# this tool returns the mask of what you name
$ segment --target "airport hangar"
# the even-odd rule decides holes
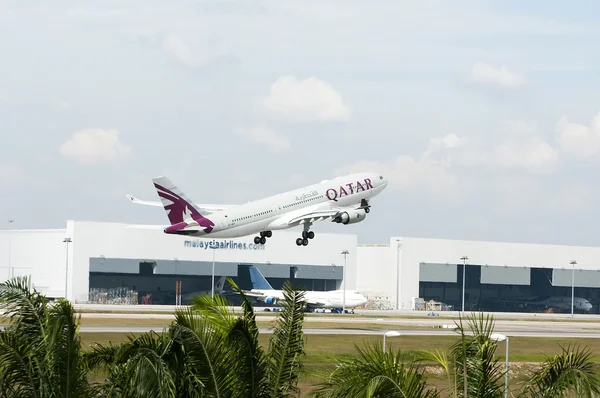
[[[586,247],[399,237],[391,237],[389,243],[377,245],[358,245],[356,235],[319,233],[305,248],[295,245],[297,230],[277,231],[264,246],[253,244],[253,236],[234,239],[203,239],[166,235],[161,230],[131,228],[129,224],[81,221],[67,221],[66,229],[0,230],[0,282],[12,276],[31,275],[34,286],[49,298],[66,297],[75,302],[84,302],[175,304],[178,291],[183,295],[199,291],[210,291],[213,260],[215,267],[215,282],[221,276],[231,277],[243,288],[249,288],[249,281],[239,274],[239,264],[255,264],[276,290],[289,278],[296,285],[309,290],[330,290],[342,288],[342,281],[345,275],[347,289],[360,291],[370,300],[366,308],[410,310],[414,308],[415,297],[442,302],[459,310],[461,306],[463,260],[466,264],[465,283],[465,309],[508,311],[512,309],[498,307],[497,300],[509,300],[537,296],[561,296],[570,298],[573,277],[576,297],[587,298],[594,306],[591,312],[600,314],[600,247]]]

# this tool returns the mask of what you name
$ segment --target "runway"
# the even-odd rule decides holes
[[[115,314],[120,313],[157,314],[161,313],[165,314],[172,313],[178,308],[187,308],[186,306],[180,307],[173,305],[132,305],[110,304],[92,304],[74,303],[74,308],[81,313],[110,313]],[[368,317],[381,316],[386,317],[423,318],[435,318],[439,319],[450,318],[456,318],[460,315],[460,311],[434,311],[392,310],[357,309],[354,316],[363,316]],[[598,320],[600,323],[600,314],[575,314],[572,319],[570,313],[524,313],[502,312],[489,312],[496,319],[543,319],[547,320],[551,319],[578,320]],[[255,311],[257,315],[270,314],[263,312],[265,307],[256,307]],[[242,312],[242,307],[229,307],[238,312]],[[333,314],[314,314],[329,316]],[[336,314],[340,316],[348,316],[345,314]],[[466,315],[471,313],[467,310]]]
[[[457,336],[457,333],[448,329],[395,329],[343,328],[303,328],[304,333],[308,335],[380,335],[389,330],[398,331],[401,335],[412,336]],[[563,338],[567,339],[580,338],[600,338],[598,331],[592,330],[550,329],[545,328],[542,330],[495,330],[495,332],[500,332],[510,337],[529,337],[552,338]],[[153,330],[159,332],[163,330],[163,326],[151,327],[153,326],[115,326],[105,327],[99,326],[82,326],[79,330],[83,333],[145,333]],[[267,334],[273,333],[271,328],[259,327],[259,332]]]

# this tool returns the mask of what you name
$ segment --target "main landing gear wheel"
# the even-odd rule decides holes
[[[306,239],[301,238],[297,238],[296,240],[296,244],[299,246],[307,246],[308,244],[308,239],[304,238]]]
[[[315,235],[313,231],[303,231],[302,234],[302,238],[305,239],[313,239]]]
[[[296,244],[299,246],[307,246],[309,242],[309,239],[313,239],[315,235],[313,231],[305,230],[302,233],[302,237],[296,239]]]
[[[267,238],[273,237],[272,236],[272,231],[261,231],[259,236],[254,237],[254,243],[256,244],[260,244],[264,245],[266,242]]]

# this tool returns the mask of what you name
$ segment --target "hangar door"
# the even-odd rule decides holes
[[[434,282],[457,283],[457,264],[437,263],[420,263],[420,267],[419,282]]]
[[[574,276],[574,283],[575,287],[598,288],[600,287],[600,270],[579,270],[575,269]],[[553,269],[552,280],[552,286],[571,287],[572,285],[573,272],[572,269]]]
[[[481,266],[481,284],[512,285],[530,285],[531,279],[531,269],[526,267],[519,267],[497,266],[483,265],[485,266]]]

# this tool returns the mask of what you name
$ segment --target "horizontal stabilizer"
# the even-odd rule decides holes
[[[214,204],[202,204],[194,203],[194,205],[198,210],[202,214],[206,214],[224,210],[230,208],[234,207],[236,205]],[[160,201],[155,201],[143,200],[133,196],[134,195],[126,194],[126,196],[131,203],[142,205],[159,207],[163,207],[163,203]]]
[[[128,225],[124,228],[141,229],[160,230],[164,230],[165,226],[163,225]]]
[[[141,200],[131,195],[127,194],[126,196],[132,203],[144,205],[155,206],[161,207],[163,206],[161,202],[159,201],[149,201]]]

